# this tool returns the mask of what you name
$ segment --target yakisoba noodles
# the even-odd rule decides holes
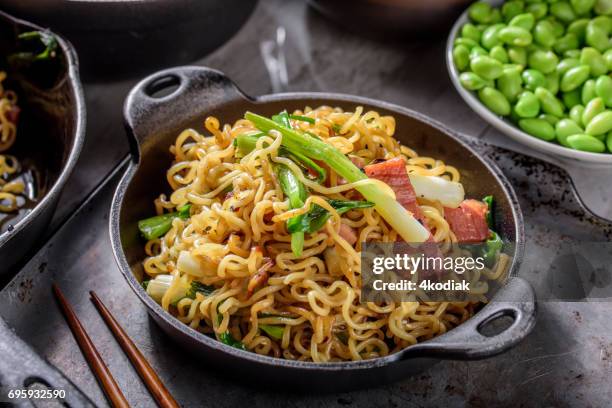
[[[19,181],[9,181],[11,176],[19,170],[20,166],[18,160],[13,156],[2,153],[6,151],[14,144],[17,133],[17,118],[19,110],[17,106],[17,96],[15,92],[4,89],[3,82],[6,78],[6,73],[0,70],[0,212],[10,212],[18,209],[18,198],[24,191],[25,187],[23,183]]]
[[[212,334],[225,343],[261,354],[289,359],[323,362],[366,359],[382,356],[444,333],[470,318],[479,306],[478,302],[405,302],[380,305],[360,302],[360,243],[371,241],[393,242],[401,238],[395,229],[357,191],[372,186],[394,204],[401,194],[381,181],[357,175],[361,180],[349,182],[319,160],[310,164],[327,170],[323,180],[300,164],[301,159],[288,153],[281,133],[274,130],[262,132],[250,120],[242,119],[231,125],[221,125],[216,117],[207,117],[204,126],[212,136],[203,135],[192,129],[183,130],[169,149],[175,160],[167,172],[167,180],[172,190],[170,197],[163,194],[154,202],[158,216],[141,222],[141,231],[149,234],[143,266],[148,279],[144,284],[149,294],[180,321],[199,331]],[[428,176],[463,193],[458,170],[434,158],[420,156],[409,147],[400,145],[394,138],[395,118],[357,107],[354,112],[323,106],[283,116],[288,126],[336,148],[358,166],[403,159],[405,168],[416,183]],[[418,197],[418,206],[434,241],[449,246],[458,240],[444,216],[445,206],[435,199]],[[306,216],[316,207],[320,214],[330,214],[317,231],[300,235],[288,231],[290,220]],[[296,205],[283,176],[296,177],[307,193]],[[507,264],[507,256],[499,253],[494,267],[483,272],[488,279],[500,279]],[[358,204],[345,212],[338,209],[348,201]],[[251,138],[251,150],[241,151],[247,138]]]

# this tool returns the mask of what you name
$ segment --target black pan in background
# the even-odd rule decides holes
[[[136,76],[152,72],[160,68],[194,61],[206,55],[224,43],[242,27],[257,4],[257,0],[80,0],[3,0],[3,9],[21,17],[49,27],[67,37],[75,46],[80,58],[83,76],[86,80],[113,79]]]
[[[258,383],[280,385],[294,389],[325,391],[364,388],[391,381],[420,372],[441,359],[473,359],[489,357],[500,353],[515,345],[529,333],[535,324],[535,297],[532,287],[524,280],[515,276],[523,257],[524,245],[523,219],[516,197],[506,179],[496,167],[471,149],[449,130],[424,116],[399,106],[361,97],[326,93],[288,93],[251,98],[243,94],[232,81],[217,71],[201,67],[178,67],[158,72],[144,79],[132,89],[125,103],[124,110],[133,158],[115,193],[109,218],[113,252],[120,268],[130,286],[162,329],[185,349],[204,359],[205,363],[244,379],[258,378]],[[426,155],[434,156],[458,168],[468,197],[481,197],[492,193],[496,198],[496,230],[508,244],[509,253],[513,258],[509,279],[493,300],[468,321],[445,334],[385,357],[363,361],[328,363],[299,362],[263,356],[231,347],[192,329],[167,313],[146,293],[139,282],[142,278],[143,243],[138,234],[137,220],[151,216],[154,200],[161,192],[167,191],[166,172],[172,161],[168,149],[182,129],[193,127],[201,132],[204,115],[215,115],[224,123],[232,123],[249,110],[269,116],[280,110],[329,105],[352,109],[359,105],[396,117],[399,141]],[[481,328],[503,316],[512,316],[513,324],[504,331],[489,337],[481,334]]]
[[[85,111],[82,88],[79,79],[76,55],[68,42],[56,35],[58,42],[57,57],[52,64],[41,65],[37,63],[30,68],[13,68],[7,61],[7,56],[15,52],[18,46],[17,35],[23,32],[43,30],[37,26],[14,18],[0,11],[0,69],[7,71],[8,77],[3,85],[17,93],[21,113],[19,118],[16,143],[4,153],[16,156],[26,171],[27,176],[32,178],[32,203],[18,213],[0,214],[0,281],[15,273],[12,268],[42,235],[52,216],[60,196],[61,191],[78,158],[84,138],[85,120]]]

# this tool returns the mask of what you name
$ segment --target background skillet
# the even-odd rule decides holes
[[[169,315],[146,294],[135,276],[141,277],[140,262],[143,258],[142,246],[137,232],[136,221],[150,214],[152,198],[165,189],[165,170],[172,160],[166,151],[179,130],[189,126],[200,128],[205,114],[214,114],[225,122],[237,120],[247,109],[268,115],[286,109],[327,104],[348,108],[361,105],[396,117],[400,141],[414,148],[422,154],[434,153],[440,159],[457,166],[464,176],[463,182],[469,196],[494,194],[498,200],[497,229],[505,239],[515,243],[513,275],[521,262],[524,242],[522,218],[516,198],[499,170],[482,160],[469,148],[436,123],[416,113],[400,107],[364,98],[324,93],[302,93],[271,95],[253,99],[246,96],[222,73],[205,68],[180,67],[159,72],[141,81],[128,96],[124,111],[131,139],[133,161],[118,187],[111,210],[110,222],[113,251],[124,276],[157,323],[184,347],[227,369],[231,368],[295,386],[315,386],[319,389],[342,389],[373,385],[378,382],[391,381],[423,370],[440,358],[482,358],[497,354],[511,347],[527,335],[535,324],[535,307],[533,291],[525,281],[514,276],[510,279],[505,289],[508,298],[525,302],[518,304],[495,302],[486,307],[470,320],[447,334],[409,348],[403,352],[373,360],[323,364],[290,361],[261,356],[232,348],[187,327]],[[494,337],[483,337],[476,328],[482,323],[504,315],[513,315],[516,321],[509,329]],[[169,87],[171,94],[158,98],[149,96]]]

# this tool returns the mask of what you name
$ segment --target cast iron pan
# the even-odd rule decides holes
[[[150,216],[153,210],[152,200],[167,189],[165,173],[172,160],[167,150],[182,128],[193,127],[201,131],[205,115],[214,114],[224,123],[232,123],[248,110],[267,115],[306,106],[332,105],[352,109],[359,105],[396,117],[399,140],[423,154],[437,157],[457,167],[462,173],[467,196],[477,198],[491,193],[497,198],[496,230],[511,244],[513,260],[511,274],[515,275],[522,258],[524,241],[522,216],[515,196],[507,181],[496,167],[475,153],[448,130],[419,114],[401,107],[369,99],[345,95],[321,93],[288,93],[251,98],[245,95],[222,73],[207,68],[186,66],[161,71],[148,77],[134,87],[125,102],[124,113],[132,150],[133,159],[115,193],[110,216],[110,233],[115,256],[121,270],[131,287],[163,330],[187,350],[204,358],[207,365],[213,364],[228,372],[240,373],[239,378],[258,378],[258,383],[271,381],[297,388],[324,390],[338,390],[365,387],[395,380],[423,370],[440,359],[475,359],[493,356],[514,346],[530,332],[535,323],[536,308],[534,292],[527,282],[515,276],[510,277],[495,299],[464,324],[443,335],[383,358],[354,362],[326,363],[298,362],[262,356],[227,346],[186,326],[168,314],[146,294],[139,283],[142,278],[143,243],[137,234],[137,220]],[[514,322],[504,331],[491,337],[481,334],[482,327],[502,316],[511,316]]]
[[[55,64],[40,69],[36,67],[15,69],[7,63],[6,57],[18,50],[17,34],[29,31],[43,31],[40,27],[14,18],[0,11],[0,69],[8,71],[8,80],[4,86],[17,92],[21,109],[16,142],[6,153],[16,156],[24,167],[30,172],[34,181],[31,205],[18,213],[0,214],[0,281],[13,272],[12,268],[42,234],[53,214],[62,189],[73,169],[79,155],[84,138],[85,120],[85,110],[82,88],[79,80],[76,56],[70,44],[55,34],[59,45]]]

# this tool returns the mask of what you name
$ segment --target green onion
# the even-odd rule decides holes
[[[18,35],[19,40],[29,41],[38,40],[42,46],[36,47],[43,50],[18,52],[9,56],[8,58],[10,62],[18,62],[28,64],[37,61],[48,60],[55,57],[58,44],[56,37],[48,32],[38,31],[32,31],[28,32],[25,32]]]
[[[272,120],[250,112],[246,112],[245,118],[250,121],[260,130],[264,132],[275,130],[283,135],[282,144],[292,153],[298,153],[315,160],[322,160],[338,174],[350,183],[367,179],[366,175],[336,148],[311,136],[280,125]],[[375,184],[365,184],[355,188],[368,200],[374,203],[377,211],[405,241],[411,243],[427,241],[430,237],[430,232],[422,225],[399,203],[388,196],[382,188]]]
[[[235,339],[232,334],[228,331],[224,332],[219,335],[219,340],[225,344],[242,350],[246,350],[246,346],[240,341]],[[217,305],[217,311],[218,315],[217,321],[219,326],[222,321],[222,316],[219,312],[219,307],[223,302],[224,300]]]
[[[281,112],[277,115],[272,116],[272,120],[278,124],[287,128],[291,128],[290,117],[286,110]]]
[[[311,124],[315,124],[315,120],[316,119],[305,116],[297,115],[289,115],[290,118],[294,120],[306,122]]]
[[[302,231],[308,233],[313,233],[322,228],[331,215],[327,210],[320,206],[315,204],[308,213],[303,215],[299,223],[295,223],[287,230],[290,232]],[[374,203],[366,201],[355,201],[333,200],[328,200],[328,202],[340,215],[353,209],[366,208],[374,207]]]
[[[213,293],[216,288],[213,286],[205,285],[200,282],[195,281],[191,283],[191,287],[187,293],[186,292],[186,297],[193,299],[195,299],[197,291],[198,292],[202,293],[207,296]]]
[[[177,209],[178,211],[148,218],[138,221],[138,227],[143,237],[148,240],[156,239],[164,235],[172,227],[172,222],[175,218],[188,219],[190,215],[191,204],[187,204]]]
[[[305,187],[287,166],[280,164],[274,165],[274,168],[276,173],[283,193],[288,197],[291,209],[294,209],[303,207],[308,195]],[[304,231],[297,231],[291,234],[291,245],[292,251],[296,257],[301,256],[304,243]],[[294,228],[293,225],[301,223],[302,215],[290,218],[287,222],[287,229],[290,230]]]
[[[274,339],[279,340],[281,339],[283,335],[284,329],[282,326],[266,325],[259,325],[259,329],[260,328],[271,337]]]
[[[148,285],[150,281],[151,280],[143,280],[141,283],[141,285],[146,292]]]
[[[486,220],[488,225],[490,229],[494,228],[493,209],[494,211],[494,199],[492,195],[489,195],[485,197],[481,200],[486,204],[487,204],[488,210],[486,216]]]
[[[495,263],[497,255],[501,250],[503,246],[503,242],[499,235],[495,232],[491,230],[489,239],[487,239],[485,246],[482,253],[485,263],[488,267],[492,267]]]

